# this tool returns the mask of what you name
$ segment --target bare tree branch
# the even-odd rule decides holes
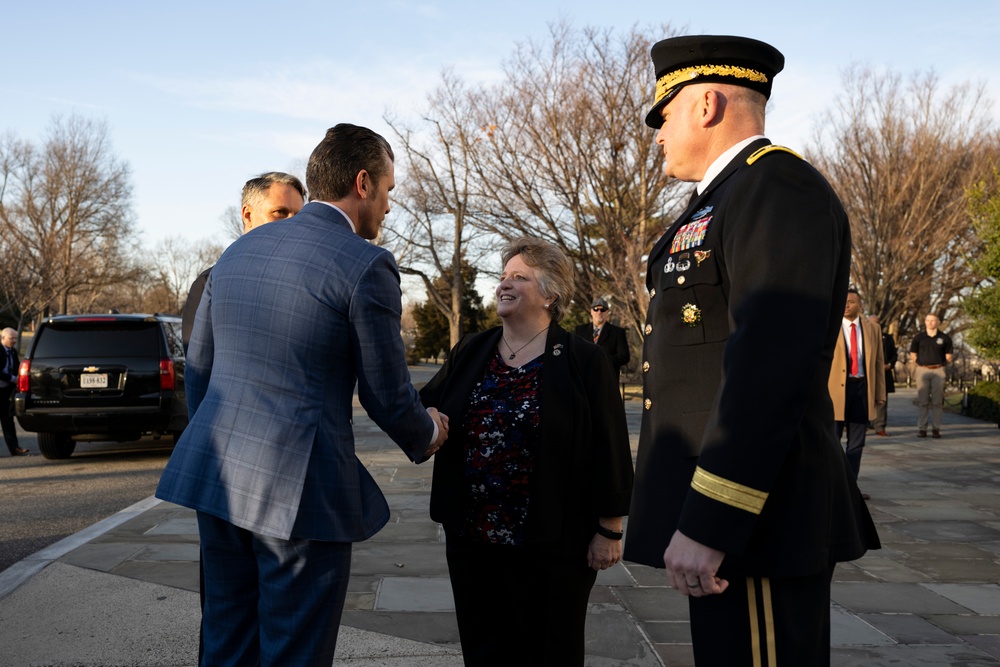
[[[0,223],[7,246],[16,247],[23,271],[20,284],[13,288],[21,311],[34,315],[56,309],[62,312],[89,306],[97,293],[108,286],[135,279],[137,274],[126,258],[136,247],[131,200],[132,187],[128,165],[114,156],[106,123],[71,116],[53,121],[42,143],[37,146],[10,135],[0,143],[0,164],[3,187],[0,191]]]
[[[987,104],[982,86],[963,84],[942,92],[933,73],[916,74],[906,81],[897,73],[881,73],[855,66],[844,74],[844,90],[835,109],[825,116],[817,132],[819,148],[810,158],[826,173],[842,199],[852,224],[852,278],[864,296],[867,311],[880,316],[883,325],[899,337],[914,335],[927,312],[936,312],[944,321],[959,315],[960,295],[979,280],[969,261],[979,253],[979,244],[971,226],[965,199],[967,188],[989,174],[990,161],[998,157],[998,143],[983,108]]]

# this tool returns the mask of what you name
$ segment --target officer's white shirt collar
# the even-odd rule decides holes
[[[703,178],[697,185],[697,193],[701,195],[715,177],[748,145],[756,140],[765,138],[764,135],[754,135],[737,143],[728,149],[716,158],[707,170]]]

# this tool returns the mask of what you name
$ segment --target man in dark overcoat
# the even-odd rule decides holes
[[[769,44],[741,37],[687,36],[660,41],[651,50],[657,78],[655,102],[646,119],[664,152],[666,174],[698,185],[688,206],[651,249],[645,274],[650,297],[643,350],[644,404],[635,484],[624,553],[626,559],[667,569],[668,580],[688,598],[695,658],[698,665],[829,665],[830,585],[835,562],[858,558],[879,543],[874,526],[834,433],[832,407],[827,385],[834,347],[839,339],[849,277],[850,229],[842,204],[825,178],[793,151],[771,144],[764,136],[764,111],[774,76],[783,68],[784,56]],[[796,321],[794,336],[789,330],[789,317]]]
[[[604,349],[611,359],[615,378],[619,378],[621,368],[630,362],[630,352],[625,329],[609,322],[611,307],[607,299],[600,297],[596,297],[591,304],[591,324],[582,324],[576,327],[575,331],[576,335],[591,341]]]
[[[882,329],[882,341],[884,361],[884,372],[886,393],[895,393],[895,365],[898,360],[898,349],[893,335],[886,329]],[[888,436],[887,430],[887,402],[876,406],[876,412],[873,421],[873,426],[878,436]],[[879,317],[871,314],[869,320],[879,325]]]

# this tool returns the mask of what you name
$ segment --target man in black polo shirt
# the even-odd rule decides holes
[[[926,437],[927,431],[929,406],[933,438],[941,438],[940,429],[943,412],[943,399],[945,376],[945,366],[953,360],[953,347],[951,337],[937,329],[941,321],[935,314],[928,314],[925,319],[926,331],[919,332],[914,338],[910,347],[910,361],[916,364],[915,382],[918,390],[917,403],[919,408],[918,433],[919,437]]]

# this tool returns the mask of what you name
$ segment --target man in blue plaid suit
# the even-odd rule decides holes
[[[185,371],[191,421],[178,442],[157,488],[157,497],[197,510],[206,588],[202,627],[205,665],[330,665],[349,579],[351,543],[369,538],[388,522],[389,508],[378,486],[355,455],[351,418],[354,387],[367,413],[415,463],[428,459],[447,437],[447,418],[424,409],[410,381],[400,334],[401,296],[398,269],[390,252],[365,241],[376,237],[389,207],[388,194],[394,185],[393,153],[386,139],[367,129],[343,123],[329,130],[308,161],[306,180],[312,200],[294,218],[261,227],[233,242],[213,269],[197,313]]]

